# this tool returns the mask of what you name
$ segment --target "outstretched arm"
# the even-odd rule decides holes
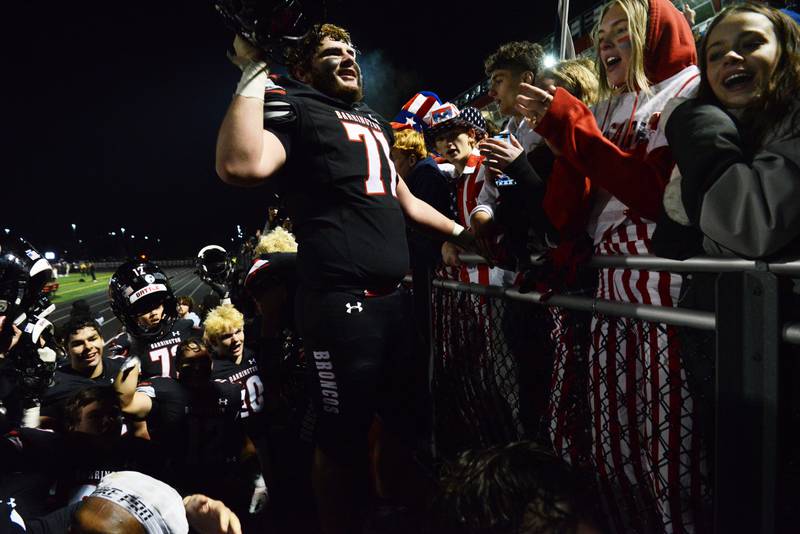
[[[444,237],[448,240],[466,249],[472,248],[474,243],[474,237],[466,230],[454,221],[443,215],[428,204],[413,195],[403,180],[398,177],[397,192],[397,198],[406,217],[414,223]]]
[[[152,400],[145,394],[136,390],[139,376],[139,368],[138,359],[131,358],[121,368],[114,382],[114,388],[120,398],[120,402],[123,413],[130,415],[138,419],[143,419],[149,414],[152,409]]]
[[[662,210],[661,200],[674,163],[668,149],[664,147],[654,149],[643,159],[620,149],[602,134],[590,110],[579,100],[562,88],[545,91],[527,84],[521,84],[516,109],[536,124],[536,131],[544,137],[555,151],[567,160],[581,175],[590,177],[592,183],[607,190],[627,206],[648,219],[657,220]]]

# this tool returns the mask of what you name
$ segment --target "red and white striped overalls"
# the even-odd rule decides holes
[[[554,332],[556,353],[549,410],[551,438],[556,452],[569,461],[587,457],[598,478],[613,531],[626,532],[694,533],[698,504],[703,502],[703,461],[698,437],[694,429],[694,408],[682,363],[676,331],[673,327],[628,319],[594,315],[591,326],[591,339],[588,350],[588,405],[590,417],[590,450],[581,450],[580,438],[565,413],[567,399],[574,384],[569,373],[584,372],[575,367],[575,354],[565,345],[574,341],[567,330]],[[655,223],[637,216],[611,194],[601,190],[588,233],[594,236],[595,255],[649,255]],[[604,136],[625,150],[643,154],[663,141],[657,133],[647,130],[653,115],[662,111],[666,99],[659,89],[676,96],[675,89],[655,87],[656,97],[648,99],[634,93],[629,94],[627,103],[621,96],[614,108],[600,104],[598,122]],[[596,295],[598,299],[672,307],[677,305],[682,279],[677,274],[609,268],[600,270]],[[682,79],[669,80],[673,87],[681,88],[692,82],[688,71]]]

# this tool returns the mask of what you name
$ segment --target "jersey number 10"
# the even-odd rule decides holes
[[[364,143],[366,151],[368,170],[368,175],[365,180],[365,187],[367,195],[385,195],[386,191],[382,176],[382,164],[379,147],[382,151],[391,173],[390,180],[390,186],[391,194],[396,197],[397,174],[393,163],[390,157],[390,149],[386,138],[383,132],[377,131],[357,123],[341,121],[350,141]]]

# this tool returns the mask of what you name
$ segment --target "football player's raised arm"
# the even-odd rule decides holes
[[[136,391],[132,396],[128,403],[121,403],[122,412],[128,415],[130,415],[137,419],[145,419],[150,413],[152,409],[152,401],[150,397],[144,393]]]
[[[257,186],[275,173],[285,164],[287,155],[283,145],[275,135],[263,128],[263,100],[256,98],[236,95],[226,113],[218,135],[216,151],[216,170],[221,179],[228,184],[239,186]]]
[[[152,408],[152,400],[145,394],[136,390],[139,376],[139,365],[135,358],[131,358],[123,364],[115,379],[113,386],[120,400],[122,412],[138,419],[144,419],[150,412]]]
[[[398,182],[396,190],[398,200],[405,215],[415,224],[423,227],[466,249],[473,249],[474,237],[461,226],[438,211],[428,204],[413,195],[403,180],[398,175]]]
[[[216,151],[216,170],[222,180],[232,185],[243,186],[254,186],[260,184],[281,168],[286,161],[286,151],[276,136],[264,129],[264,98],[266,86],[269,82],[267,64],[261,60],[263,53],[241,37],[237,35],[233,44],[235,54],[230,56],[231,61],[242,70],[242,76],[237,86],[234,98],[225,115],[218,135]]]

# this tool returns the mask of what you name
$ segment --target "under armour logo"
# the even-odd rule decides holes
[[[228,399],[226,398],[219,398],[218,401],[219,405],[226,406],[228,405]]]
[[[358,311],[359,313],[363,311],[362,303],[359,301],[357,301],[356,305],[351,305],[350,303],[346,303],[347,313],[351,314],[354,309]]]

